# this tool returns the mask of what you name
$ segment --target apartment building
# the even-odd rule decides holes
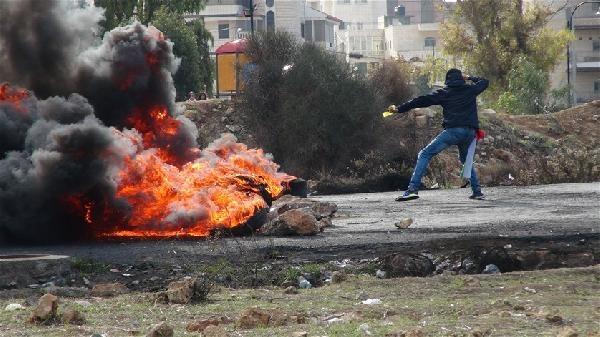
[[[574,10],[572,29],[576,39],[569,44],[569,57],[556,66],[550,77],[552,88],[560,88],[570,83],[572,90],[572,103],[576,104],[600,99],[600,2],[585,3],[575,9],[582,0],[571,0],[560,2],[545,0],[545,3],[560,9],[548,24],[549,27],[558,30],[567,28]],[[562,7],[566,1],[566,7]]]
[[[253,0],[254,9],[254,31],[286,31],[301,40],[315,43],[327,49],[334,50],[336,45],[334,29],[341,21],[335,17],[311,7],[306,1],[294,0]],[[211,48],[212,52],[227,42],[249,36],[251,32],[251,21],[249,16],[250,0],[208,0],[204,10],[196,14],[189,14],[185,16],[187,21],[200,19],[204,20],[206,26],[214,38],[214,42]]]
[[[441,23],[444,19],[453,9],[454,3],[447,3],[441,0],[423,0],[419,1],[387,0],[395,10],[392,12],[388,10],[388,15],[382,21],[384,26],[385,46],[384,46],[386,58],[401,58],[415,62],[420,62],[424,60],[428,57],[435,57],[440,55],[441,46],[440,39],[440,31]]]

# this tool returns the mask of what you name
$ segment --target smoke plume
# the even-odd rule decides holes
[[[177,109],[172,75],[180,62],[172,53],[172,44],[159,30],[136,23],[107,32],[100,40],[98,23],[102,18],[102,10],[97,8],[71,8],[68,1],[0,1],[0,175],[0,242],[34,242],[45,243],[112,236],[206,236],[212,229],[239,226],[266,203],[263,197],[266,190],[271,198],[283,191],[282,183],[292,178],[278,171],[278,166],[260,150],[250,150],[231,136],[225,136],[203,151],[197,148],[198,132],[195,125]]]

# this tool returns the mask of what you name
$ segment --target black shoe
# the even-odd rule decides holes
[[[414,200],[419,198],[418,193],[418,191],[408,190],[407,190],[400,196],[395,199],[395,201],[405,201]]]
[[[480,191],[476,192],[472,192],[474,193],[469,197],[469,199],[478,200],[485,200],[485,195]]]

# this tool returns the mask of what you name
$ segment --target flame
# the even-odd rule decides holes
[[[8,83],[2,83],[0,86],[0,102],[7,102],[13,105],[17,110],[22,112],[26,112],[25,108],[21,106],[22,101],[29,97],[30,93],[25,89],[19,89],[11,87]]]

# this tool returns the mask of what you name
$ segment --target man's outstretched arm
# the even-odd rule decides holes
[[[421,108],[428,107],[434,105],[440,104],[439,93],[435,91],[429,94],[417,97],[397,107],[396,112],[401,113],[406,112],[415,108]]]
[[[478,95],[488,88],[489,84],[489,80],[485,79],[486,78],[470,76],[467,78],[472,81],[474,83],[472,86],[473,90],[474,90],[476,95]]]

